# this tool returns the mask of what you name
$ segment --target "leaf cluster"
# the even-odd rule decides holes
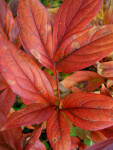
[[[85,1],[79,0],[64,0],[61,6],[56,8],[45,8],[58,4],[55,2],[50,3],[50,1],[28,0],[11,1],[7,6],[5,0],[1,0],[0,3],[0,130],[0,150],[4,149],[8,150],[12,149],[17,150],[28,150],[32,149],[37,150],[44,150],[48,149],[59,150],[71,150],[75,149],[84,150],[113,149],[113,102],[112,98],[113,82],[113,63],[112,59],[113,43],[113,31],[112,6],[113,2],[112,1],[102,4],[103,0],[89,0]],[[17,103],[22,108],[20,109],[14,108]],[[29,134],[25,131],[29,129]],[[91,148],[87,146],[92,145]]]

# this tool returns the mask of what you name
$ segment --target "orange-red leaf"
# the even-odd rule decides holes
[[[101,142],[107,139],[107,137],[106,137],[99,131],[93,131],[89,134],[91,134],[91,137],[92,141],[96,143]]]
[[[25,125],[29,125],[38,124],[43,122],[47,120],[52,114],[55,108],[51,106],[46,103],[38,103],[40,104],[35,103],[30,105],[29,105],[20,110],[19,110],[15,112],[9,117],[2,130],[8,129],[14,127],[22,126]]]
[[[72,91],[76,91],[76,89],[79,89],[80,91],[87,92],[91,92],[98,88],[104,81],[104,77],[103,79],[101,76],[94,72],[90,71],[79,71],[77,72],[76,72],[70,76],[65,79],[61,82],[64,86],[65,87],[69,89],[72,89]]]
[[[52,29],[49,16],[47,11],[45,7],[43,6],[39,0],[20,0],[18,4],[18,10],[17,14],[18,18],[18,22],[20,33],[21,39],[23,46],[27,52],[30,52],[34,57],[38,59],[41,64],[49,68],[52,68],[53,66],[51,59],[53,57],[52,46]]]
[[[55,111],[52,116],[51,116],[47,122],[47,136],[51,145],[54,150],[70,150],[71,148],[71,142],[70,135],[66,119],[64,113],[57,111]]]
[[[53,90],[49,81],[46,76],[43,72],[31,58],[25,54],[22,50],[18,50],[14,45],[7,40],[3,39],[1,39],[0,42],[0,65],[1,71],[3,75],[7,81],[12,90],[17,94],[22,97],[33,101],[45,101],[45,100],[51,103],[54,103],[54,95]]]
[[[84,28],[91,20],[96,14],[99,10],[101,6],[102,2],[102,0],[84,0],[64,0],[64,1],[59,10],[55,20],[53,31],[53,41],[54,51],[56,51],[63,37],[72,35]]]
[[[60,107],[74,125],[83,129],[90,130],[97,130],[109,127],[113,125],[113,102],[112,98],[104,95],[100,95],[92,93],[75,93],[67,96],[63,99],[60,105]]]
[[[57,64],[56,68],[58,69],[56,70],[63,72],[68,73],[82,69],[91,65],[98,61],[109,54],[109,53],[113,51],[113,25],[105,25],[107,26],[95,27],[87,29],[73,35],[64,41],[60,46],[57,52],[55,57],[55,61]],[[64,67],[67,66],[69,67]]]

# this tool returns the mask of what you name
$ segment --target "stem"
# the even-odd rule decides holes
[[[56,65],[54,68],[53,74],[54,73],[56,83],[57,87],[58,98],[59,102],[61,101],[60,97],[60,93],[58,81],[58,72],[56,70]]]

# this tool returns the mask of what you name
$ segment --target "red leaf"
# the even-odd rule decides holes
[[[4,38],[7,39],[7,36],[1,27],[0,25],[0,38]]]
[[[87,92],[91,92],[98,88],[104,81],[104,77],[103,79],[101,76],[94,72],[90,71],[79,71],[77,72],[76,72],[70,76],[65,79],[61,82],[64,86],[65,87],[69,89],[73,89],[71,90],[74,91],[77,89],[80,89],[80,91]]]
[[[108,138],[109,138],[113,137],[113,126],[102,130],[100,130],[101,133]]]
[[[100,94],[106,95],[110,97],[112,97],[109,91],[105,86],[106,85],[102,84],[102,88],[101,89]]]
[[[8,87],[8,85],[3,77],[1,73],[0,74],[0,91]]]
[[[11,149],[18,150],[22,150],[21,143],[23,135],[22,134],[21,128],[15,128],[13,129],[12,129],[5,131],[0,132],[0,150],[7,150]],[[0,129],[1,127],[5,122],[6,120],[6,117],[0,110]],[[18,137],[17,135],[18,132]]]
[[[71,150],[73,150],[78,147],[79,147],[80,143],[80,140],[76,137],[71,137]]]
[[[54,24],[53,35],[53,39],[54,51],[56,51],[63,37],[72,35],[84,28],[87,24],[88,25],[91,20],[96,14],[99,10],[101,6],[102,2],[102,0],[89,0],[85,1],[81,0],[64,0],[64,2],[61,6],[59,10]]]
[[[113,61],[108,61],[110,62],[99,63],[98,66],[98,72],[101,76],[109,78],[113,78]]]
[[[21,97],[22,102],[26,105],[29,105],[35,103],[35,101],[33,100],[31,100]]]
[[[89,147],[84,143],[82,141],[80,144],[79,150],[85,150],[85,148]]]
[[[17,111],[10,116],[4,126],[2,130],[5,130],[10,128],[15,127],[26,125],[30,125],[37,124],[41,123],[47,120],[52,114],[55,108],[45,103],[36,103],[29,105],[20,110]]]
[[[109,127],[113,125],[113,102],[112,98],[104,95],[100,95],[92,93],[75,93],[67,96],[63,99],[60,105],[60,107],[74,125],[80,128],[88,130],[97,130]]]
[[[7,116],[10,111],[10,109],[13,105],[15,100],[15,95],[10,88],[8,88],[4,90],[0,95],[0,110]]]
[[[71,142],[70,135],[66,119],[64,115],[64,113],[57,111],[55,111],[52,116],[51,116],[47,122],[47,136],[51,145],[54,150],[70,150],[71,146]]]
[[[11,129],[7,131],[4,131],[0,132],[0,139],[1,137],[0,142],[0,150],[9,150],[9,148],[11,149],[18,150],[22,150],[21,142],[22,140],[22,133],[21,128],[13,128],[15,129]],[[3,142],[1,145],[1,140]],[[8,149],[4,149],[7,148],[8,148]]]
[[[84,30],[78,33],[75,34],[77,35],[73,35],[64,41],[60,46],[57,52],[55,57],[55,61],[57,64],[57,70],[63,72],[68,73],[82,69],[91,65],[98,61],[109,54],[109,53],[113,51],[113,25],[106,25],[108,26],[95,27],[87,29]],[[67,67],[64,66],[69,66]]]
[[[113,148],[113,138],[106,140],[102,142],[95,144],[85,149],[86,150],[112,150]]]
[[[46,76],[50,82],[53,89],[56,90],[57,88],[55,79],[47,72],[45,70],[44,72]]]
[[[3,75],[7,81],[12,90],[17,94],[22,97],[30,100],[35,101],[42,102],[46,100],[49,102],[54,104],[54,94],[53,90],[49,81],[43,72],[31,58],[25,54],[22,50],[18,50],[14,45],[7,40],[1,39],[0,42],[0,48],[1,52],[0,55],[0,59],[1,71]]]
[[[104,24],[113,24],[113,14],[112,16],[113,10],[113,1],[111,0],[103,2],[105,3],[104,6],[105,10],[104,11]]]
[[[81,142],[77,137],[72,137],[71,140],[71,144],[72,142],[71,146],[71,150],[75,150],[75,149],[79,150],[83,150],[88,147],[85,143]]]
[[[19,32],[17,25],[17,21],[13,19],[12,13],[11,11],[7,6],[5,0],[1,0],[0,3],[0,33],[3,35],[4,34],[4,37],[7,38],[8,37],[10,41],[17,45],[19,48],[21,44],[20,45]],[[1,29],[2,27],[3,29],[7,35],[7,37],[6,36]]]
[[[18,23],[20,31],[21,40],[24,47],[26,51],[31,53],[32,55],[38,59],[41,64],[49,68],[53,68],[53,64],[52,63],[51,58],[53,58],[52,45],[52,28],[50,23],[50,19],[48,13],[46,9],[41,3],[39,0],[20,0],[18,4],[18,10],[17,14],[18,18]]]
[[[10,10],[7,6],[5,0],[0,0],[0,25],[4,30],[7,35],[8,35],[9,32],[12,27],[12,26],[14,22],[13,16],[11,11]]]
[[[46,148],[44,144],[40,142],[39,137],[41,133],[42,127],[40,127],[38,126],[34,131],[31,136],[31,138],[28,143],[25,149],[26,150],[32,150],[30,149],[35,150],[46,150]]]
[[[2,75],[0,72],[0,92],[3,92],[1,93],[0,94],[0,109],[5,115],[6,117],[10,111],[10,109],[13,105],[15,100],[15,95],[9,87]],[[3,90],[5,91],[2,91]]]

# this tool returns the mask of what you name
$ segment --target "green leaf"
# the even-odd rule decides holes
[[[91,141],[89,140],[84,140],[84,143],[89,146],[91,145]]]
[[[77,127],[72,127],[70,132],[70,136],[73,137],[77,136],[76,135],[76,131]]]

